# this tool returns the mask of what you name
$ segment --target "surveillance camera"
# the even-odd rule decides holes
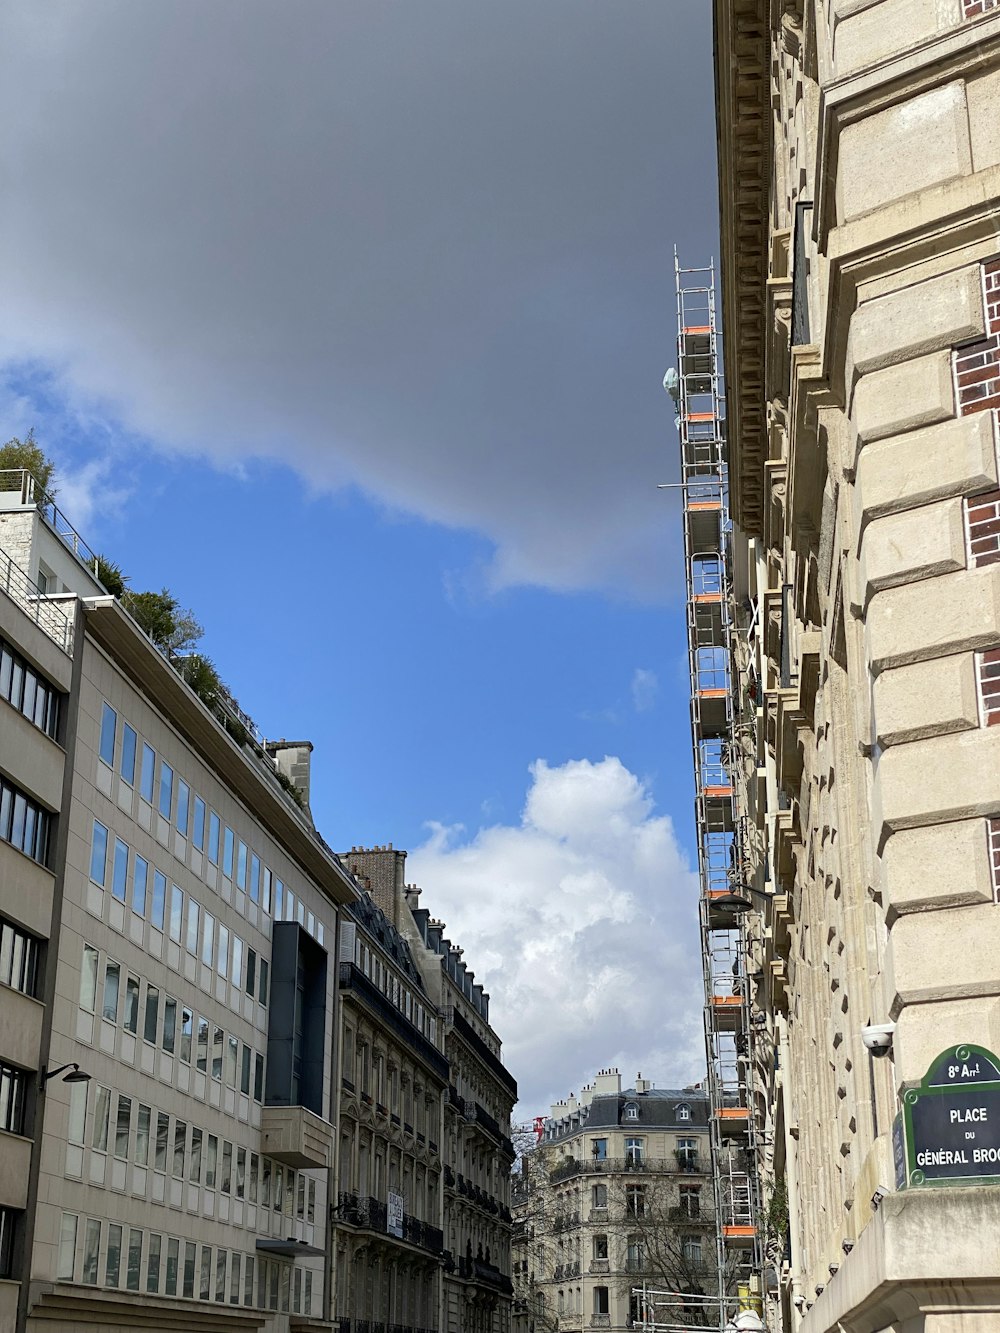
[[[862,1027],[861,1032],[862,1039],[865,1046],[873,1056],[880,1058],[888,1055],[892,1047],[895,1024],[889,1022]]]
[[[844,1239],[841,1246],[843,1253],[846,1255],[850,1253],[854,1247],[854,1241],[850,1239]]]
[[[871,1197],[871,1205],[874,1211],[877,1211],[882,1201],[890,1191],[886,1187],[878,1186]]]

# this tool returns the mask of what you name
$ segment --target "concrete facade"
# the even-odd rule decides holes
[[[1000,1043],[1000,964],[997,951],[1000,788],[994,652],[1000,645],[998,410],[1000,406],[1000,6],[987,0],[718,0],[714,7],[733,542],[745,743],[731,758],[751,834],[741,882],[765,897],[753,931],[759,1022],[754,1049],[764,1097],[764,1184],[789,1238],[769,1250],[771,1325],[817,1333],[927,1333],[1000,1327],[1000,1274],[992,1186],[923,1190],[894,1171],[892,1133],[902,1097],[943,1050],[971,1042],[995,1051]],[[894,1022],[889,1057],[872,1059],[860,1029]]]
[[[708,1099],[704,1089],[662,1090],[637,1075],[634,1088],[623,1089],[618,1069],[605,1069],[577,1096],[553,1105],[540,1142],[524,1155],[513,1179],[515,1319],[516,1333],[540,1333],[544,1330],[629,1329],[641,1313],[634,1291],[645,1281],[651,1289],[714,1295],[716,1278],[714,1229],[715,1217],[707,1127]],[[696,1323],[704,1311],[695,1299],[688,1312]],[[682,1321],[676,1308],[669,1313],[672,1322]]]

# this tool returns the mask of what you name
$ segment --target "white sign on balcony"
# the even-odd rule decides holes
[[[386,1219],[387,1233],[398,1238],[403,1238],[404,1203],[403,1198],[400,1194],[389,1191],[387,1195],[387,1204]]]

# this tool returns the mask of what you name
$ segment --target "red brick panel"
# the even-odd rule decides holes
[[[1000,408],[1000,334],[992,334],[977,343],[965,346],[955,354],[955,369],[959,411],[962,416],[981,411]]]
[[[1000,259],[997,259],[983,265],[984,291],[986,306],[986,333],[991,334],[1000,334]],[[1000,0],[993,0],[994,5],[1000,5]]]
[[[978,655],[978,667],[979,687],[983,708],[983,723],[988,726],[1000,724],[1000,649],[991,649]]]
[[[963,17],[969,19],[978,17],[1000,6],[1000,0],[963,0]]]
[[[991,492],[969,497],[966,501],[966,520],[971,562],[974,567],[1000,562],[1000,490]]]

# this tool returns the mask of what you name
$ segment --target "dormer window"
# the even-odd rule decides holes
[[[639,1119],[639,1107],[637,1103],[633,1102],[627,1102],[624,1108],[624,1120],[635,1121]]]
[[[675,1116],[678,1121],[689,1121],[691,1118],[691,1114],[690,1107],[686,1104],[680,1104],[675,1109]]]

